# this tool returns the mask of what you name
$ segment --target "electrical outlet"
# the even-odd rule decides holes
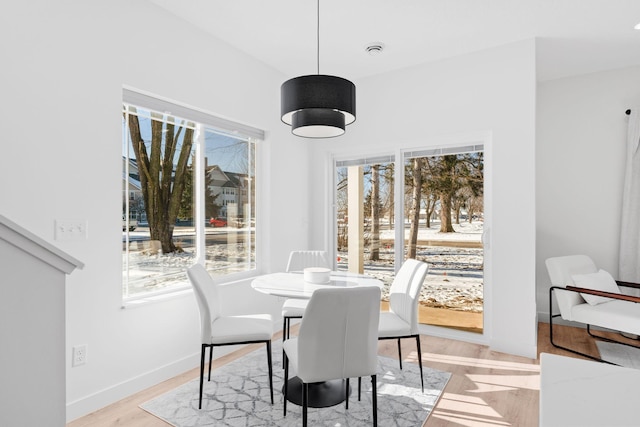
[[[73,347],[72,352],[72,366],[74,367],[83,365],[87,363],[87,344],[79,345]]]
[[[55,221],[55,240],[61,241],[86,240],[87,236],[87,220],[59,219]]]

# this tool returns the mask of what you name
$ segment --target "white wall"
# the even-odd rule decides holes
[[[626,149],[627,117],[624,112],[630,108],[640,108],[640,67],[634,67],[538,83],[536,163],[537,181],[536,207],[537,225],[536,273],[538,310],[541,320],[548,321],[548,290],[551,285],[544,262],[549,257],[582,253],[591,256],[596,264],[617,277],[618,267],[620,220]]]
[[[638,68],[543,83],[538,85],[538,123],[536,127],[535,42],[524,41],[433,64],[424,65],[358,81],[358,118],[344,137],[333,140],[311,141],[294,138],[279,120],[279,87],[286,77],[141,0],[100,2],[34,0],[30,2],[13,2],[0,17],[0,33],[5,66],[0,70],[0,114],[5,124],[0,142],[1,213],[45,239],[53,242],[54,219],[76,218],[89,220],[89,236],[87,241],[54,243],[85,263],[85,268],[71,275],[67,283],[67,416],[72,419],[198,364],[198,315],[192,295],[134,309],[120,309],[121,257],[120,224],[121,182],[120,113],[122,84],[127,85],[265,129],[268,137],[259,148],[258,254],[266,272],[283,268],[290,249],[326,247],[329,191],[325,186],[330,169],[330,155],[359,154],[438,144],[464,134],[490,133],[491,160],[492,264],[488,319],[489,343],[496,350],[535,357],[536,327],[536,276],[539,298],[545,298],[546,273],[541,270],[545,256],[588,250],[603,268],[616,270],[619,214],[608,207],[619,203],[619,186],[622,175],[626,108],[640,103]],[[70,348],[77,344],[88,344],[88,365],[70,368]],[[260,306],[258,295],[248,305]]]
[[[285,227],[287,215],[300,219],[305,206],[294,202],[291,194],[306,194],[305,168],[297,159],[306,159],[306,150],[279,121],[279,87],[286,77],[255,60],[202,33],[147,2],[138,0],[49,2],[44,0],[7,4],[0,18],[3,61],[0,82],[0,115],[4,121],[0,160],[1,213],[84,262],[85,268],[68,278],[66,301],[67,416],[70,420],[197,365],[200,347],[197,307],[192,295],[131,309],[121,309],[121,105],[123,84],[265,129],[269,137],[258,149],[260,182],[259,223],[264,231],[258,237],[258,254],[267,271],[284,265],[289,249],[307,246],[306,236]],[[88,220],[88,240],[71,242],[53,242],[54,220],[67,218]],[[88,364],[71,368],[71,346],[79,344],[88,345]]]
[[[466,136],[485,132],[493,136],[487,154],[491,163],[489,174],[491,200],[486,200],[492,217],[491,246],[486,255],[492,258],[493,269],[484,273],[492,282],[492,295],[486,295],[487,342],[496,350],[535,357],[536,351],[535,254],[535,42],[529,40],[436,63],[423,65],[366,79],[357,83],[357,121],[347,128],[346,136],[334,140],[312,141],[315,162],[311,165],[314,177],[311,224],[312,246],[324,248],[329,230],[323,226],[331,221],[324,206],[331,194],[325,187],[327,170],[331,170],[330,156],[359,155],[380,152],[394,153],[398,149],[442,144],[456,139],[465,141]]]

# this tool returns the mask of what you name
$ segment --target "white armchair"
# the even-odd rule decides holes
[[[546,265],[552,284],[549,290],[549,329],[551,345],[588,358],[608,363],[610,362],[561,345],[554,342],[553,331],[553,318],[560,317],[567,321],[576,322],[586,324],[588,334],[595,338],[627,345],[628,343],[607,338],[593,333],[591,326],[640,335],[640,298],[622,293],[618,287],[623,287],[640,289],[640,284],[618,281],[614,280],[607,272],[598,269],[594,262],[587,255],[572,255],[546,259]],[[553,298],[555,294],[560,313],[553,314]]]
[[[348,378],[371,376],[372,386],[373,425],[377,427],[377,390],[376,386],[377,352],[377,331],[379,319],[380,288],[376,287],[355,287],[353,288],[323,288],[315,291],[307,307],[305,315],[302,320],[298,336],[283,343],[285,353],[284,404],[284,413],[286,417],[289,365],[294,369],[302,383],[303,427],[307,426],[308,384],[340,379],[346,379],[346,389],[350,388]]]
[[[211,364],[213,356],[213,347],[218,346],[258,343],[266,343],[271,403],[274,403],[273,392],[271,341],[273,333],[273,324],[271,316],[267,314],[246,315],[238,316],[220,316],[220,299],[218,293],[217,285],[203,266],[199,264],[195,264],[187,270],[187,275],[193,287],[200,314],[201,324],[201,355],[199,401],[199,410],[202,406],[203,383],[206,348],[210,348],[208,380],[211,381]]]

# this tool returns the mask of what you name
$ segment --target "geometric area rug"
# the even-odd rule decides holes
[[[249,354],[212,371],[210,383],[205,377],[202,410],[198,410],[199,378],[195,379],[141,405],[142,409],[176,427],[225,426],[233,427],[242,426],[296,427],[302,425],[302,408],[288,401],[287,415],[283,418],[283,397],[282,392],[283,378],[281,341],[273,340],[272,345],[274,404],[270,403],[266,349],[264,345]],[[419,368],[417,364],[405,362],[401,371],[397,360],[380,356],[377,374],[378,400],[378,422],[381,427],[393,426],[412,427],[421,426],[430,414],[452,374],[424,366],[424,394],[421,390]],[[361,402],[357,398],[357,378],[350,381],[352,390],[347,411],[344,403],[328,408],[308,408],[308,421],[311,426],[355,427],[372,425],[371,383],[363,377]],[[291,369],[289,377],[295,376]]]
[[[602,359],[624,367],[631,368],[640,369],[640,349],[635,347],[603,341],[596,341],[596,343]]]

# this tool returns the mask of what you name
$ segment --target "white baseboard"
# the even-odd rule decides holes
[[[67,402],[66,409],[66,420],[69,422],[110,405],[136,393],[158,384],[192,369],[200,366],[200,352],[197,353],[132,378],[71,402]],[[216,350],[216,357],[222,356],[238,349],[240,346],[230,346]]]

